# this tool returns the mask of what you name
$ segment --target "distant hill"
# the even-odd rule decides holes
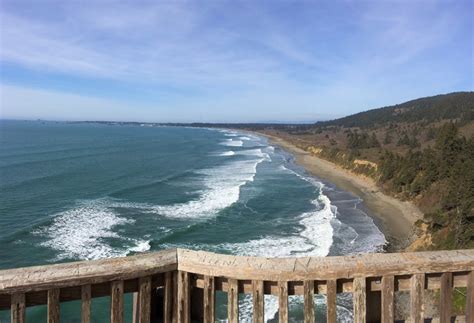
[[[425,121],[429,123],[448,119],[466,122],[474,120],[474,92],[455,92],[450,94],[439,95],[412,100],[404,103],[370,110],[330,121],[317,122],[316,125],[321,126],[332,126],[355,127],[365,128],[392,123]]]

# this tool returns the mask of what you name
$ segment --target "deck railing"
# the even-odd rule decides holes
[[[336,299],[338,293],[352,293],[354,322],[408,320],[412,322],[421,322],[433,315],[424,310],[427,299],[439,303],[436,319],[442,322],[450,322],[454,319],[474,323],[474,250],[469,250],[347,256],[338,257],[270,258],[223,255],[200,251],[175,249],[129,257],[13,269],[0,271],[0,310],[11,310],[11,322],[25,322],[26,307],[47,304],[47,322],[60,322],[60,303],[75,300],[81,300],[81,322],[89,322],[91,317],[91,298],[110,296],[110,322],[124,322],[124,293],[134,293],[133,320],[137,322],[188,322],[195,321],[214,322],[216,318],[216,291],[227,293],[227,318],[230,323],[239,322],[239,294],[252,294],[253,322],[264,322],[264,295],[270,294],[278,297],[279,310],[277,316],[280,322],[288,322],[288,295],[303,295],[304,322],[315,322],[314,296],[318,294],[326,295],[326,312],[327,322],[337,322]],[[408,292],[408,312],[405,317],[396,307],[400,290]],[[461,310],[453,308],[453,293],[455,289],[461,296]]]

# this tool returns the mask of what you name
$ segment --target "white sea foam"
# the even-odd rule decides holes
[[[322,193],[323,184],[317,181],[297,174],[302,178],[311,183],[318,189],[318,197],[312,201],[315,207],[314,210],[301,214],[299,222],[303,227],[299,234],[287,237],[275,236],[268,236],[242,243],[230,243],[222,244],[218,247],[229,250],[233,254],[252,256],[279,257],[296,256],[327,256],[333,241],[333,228],[331,224],[335,217],[337,211],[335,207],[331,205],[329,198]],[[265,296],[265,321],[273,319],[276,315],[278,311],[278,300],[270,296]],[[239,303],[239,310],[242,316],[243,321],[251,322],[251,312],[252,306],[251,297],[246,297]],[[301,306],[301,299],[294,299],[290,302],[295,306]]]
[[[262,149],[258,148],[254,149],[250,149],[238,151],[236,154],[241,155],[249,156],[253,156],[257,157],[262,158],[267,161],[271,161],[269,154],[265,153]]]
[[[297,235],[285,237],[277,236],[268,236],[242,243],[231,243],[221,244],[220,247],[228,250],[233,254],[252,256],[283,257],[292,256],[327,256],[333,240],[333,230],[330,222],[334,219],[335,210],[334,212],[329,200],[324,194],[320,193],[319,197],[312,202],[315,206],[315,210],[301,214],[299,224],[303,225],[303,230]]]
[[[241,140],[227,139],[221,143],[221,145],[233,147],[239,147],[243,146],[243,141]]]
[[[248,141],[252,140],[252,138],[246,136],[242,136],[238,138],[241,140]]]
[[[128,249],[129,251],[136,252],[144,252],[150,250],[151,246],[150,245],[150,240],[139,240],[137,241],[135,246]]]
[[[231,156],[235,155],[235,152],[233,151],[227,151],[225,152],[219,153],[218,156]]]
[[[178,218],[197,218],[215,216],[221,210],[230,206],[239,200],[241,186],[249,182],[253,181],[257,170],[257,165],[265,159],[262,158],[256,159],[230,162],[222,166],[202,170],[197,172],[204,176],[204,180],[203,185],[205,188],[198,199],[183,203],[160,206],[155,206],[151,208],[152,211],[164,216]]]
[[[126,255],[127,251],[122,249],[118,249],[111,246],[103,239],[120,239],[120,236],[112,230],[115,226],[133,223],[133,220],[120,217],[107,207],[107,202],[99,200],[81,202],[75,207],[55,215],[53,222],[50,226],[40,229],[34,233],[46,236],[50,239],[41,244],[60,251],[59,258],[95,259],[120,256]]]

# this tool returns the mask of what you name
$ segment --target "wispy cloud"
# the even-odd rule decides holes
[[[450,3],[420,0],[420,2],[397,1],[275,2],[192,2],[188,1],[138,2],[99,1],[95,2],[18,1],[3,1],[0,16],[1,31],[0,58],[2,66],[10,66],[9,73],[2,73],[2,82],[24,87],[42,87],[51,93],[61,91],[75,93],[74,78],[100,80],[107,100],[113,100],[113,84],[124,83],[131,87],[164,93],[168,100],[157,102],[152,95],[149,102],[128,106],[131,115],[143,105],[160,112],[171,106],[179,109],[195,105],[195,117],[201,117],[204,107],[220,105],[222,109],[239,109],[258,117],[283,109],[282,102],[288,105],[286,113],[277,112],[280,117],[325,113],[324,108],[334,110],[336,115],[379,104],[392,103],[411,96],[434,94],[439,91],[472,88],[472,78],[463,71],[472,69],[472,43],[466,38],[472,37],[472,21],[466,10],[470,2]],[[28,78],[15,77],[15,68],[45,75],[45,84],[30,84]],[[68,77],[68,88],[55,89],[52,81],[62,77]],[[410,83],[416,74],[423,85],[413,87]],[[3,99],[4,110],[15,103]],[[182,93],[192,93],[191,97],[182,97]],[[194,110],[186,108],[191,117]],[[228,112],[229,118],[236,114]],[[250,117],[242,114],[241,119]]]

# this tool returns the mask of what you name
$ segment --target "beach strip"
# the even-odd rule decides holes
[[[308,171],[312,175],[332,183],[341,189],[350,192],[363,200],[364,205],[368,208],[370,216],[375,217],[380,228],[389,243],[387,251],[399,251],[408,247],[410,243],[414,240],[416,231],[415,222],[423,218],[423,213],[413,203],[399,200],[383,193],[372,178],[353,173],[331,162],[318,157],[304,150],[281,138],[263,133],[256,132],[256,134],[264,136],[269,139],[270,143],[278,146],[294,155],[297,163]]]

